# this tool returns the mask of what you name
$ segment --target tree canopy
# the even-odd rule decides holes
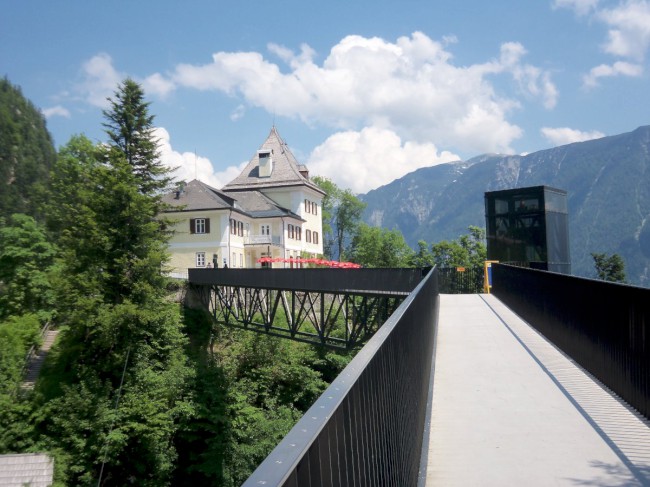
[[[412,261],[413,251],[406,243],[403,236],[399,230],[388,230],[383,228],[368,226],[362,222],[353,238],[350,253],[350,257],[353,262],[360,264],[364,267],[377,267],[388,268],[407,267],[411,265]]]
[[[594,259],[594,263],[598,278],[604,281],[626,283],[625,264],[620,255],[616,254],[609,255],[605,253],[591,253],[592,258]]]
[[[456,240],[438,242],[432,245],[432,250],[433,262],[440,267],[457,267],[461,266],[474,267],[482,267],[487,256],[487,250],[485,242],[485,229],[474,226],[468,226],[469,233],[458,237]]]
[[[119,86],[113,98],[109,98],[110,109],[103,111],[105,119],[104,126],[112,147],[121,153],[132,170],[133,174],[137,179],[139,190],[145,194],[151,194],[167,188],[170,182],[169,169],[163,165],[160,159],[158,149],[158,141],[154,135],[154,116],[149,113],[149,103],[144,101],[144,92],[140,85],[127,77]]]
[[[330,180],[316,175],[311,180],[327,193],[323,201],[322,206],[324,249],[326,257],[344,260],[346,256],[346,251],[358,229],[366,204],[363,202],[348,189],[342,189]]]
[[[55,160],[56,155],[51,136],[47,130],[44,117],[36,107],[22,95],[20,88],[12,85],[6,77],[0,80],[0,217],[8,218],[15,213],[24,213],[38,218],[40,213],[38,207],[42,189],[47,185],[49,171]]]

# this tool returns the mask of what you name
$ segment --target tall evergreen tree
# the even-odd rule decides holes
[[[165,299],[165,278],[160,274],[165,261],[168,236],[158,217],[160,206],[159,190],[163,187],[167,171],[158,161],[146,103],[142,103],[142,89],[129,79],[119,87],[112,111],[105,113],[114,135],[108,148],[93,145],[83,137],[75,138],[64,148],[53,172],[49,227],[63,244],[65,269],[59,287],[67,328],[62,341],[61,368],[68,371],[68,385],[62,384],[49,402],[48,436],[68,441],[55,446],[65,450],[78,449],[70,458],[70,484],[96,483],[101,471],[102,485],[122,485],[128,477],[137,485],[164,485],[169,484],[176,456],[173,439],[181,417],[191,409],[186,399],[187,380],[191,373],[183,351],[186,342],[177,305]],[[91,431],[81,431],[78,426],[89,423],[99,425]]]
[[[163,165],[160,159],[158,149],[158,142],[153,135],[154,129],[153,122],[154,116],[149,113],[149,103],[144,101],[144,90],[134,81],[128,78],[120,84],[113,98],[109,98],[110,109],[103,112],[106,120],[103,124],[109,137],[111,146],[123,153],[138,180],[141,193],[150,195],[167,188],[171,180],[169,176],[170,170]]]

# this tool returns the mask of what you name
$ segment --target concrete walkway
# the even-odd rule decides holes
[[[43,344],[31,357],[28,364],[25,376],[21,385],[21,389],[26,390],[30,390],[34,389],[35,383],[39,375],[46,358],[58,335],[59,331],[57,330],[47,330],[43,337]]]
[[[441,295],[426,486],[631,486],[650,485],[650,424],[609,393],[492,295]]]

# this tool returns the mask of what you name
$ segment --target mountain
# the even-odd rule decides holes
[[[590,252],[618,253],[625,259],[628,281],[650,287],[650,126],[643,126],[631,132],[584,142],[570,144],[525,155],[484,155],[471,159],[419,169],[391,183],[360,196],[368,205],[363,218],[368,224],[399,229],[413,248],[420,239],[431,243],[455,238],[466,233],[469,225],[485,227],[484,192],[489,191],[541,185],[567,190],[568,194],[572,272],[577,276],[596,277]]]

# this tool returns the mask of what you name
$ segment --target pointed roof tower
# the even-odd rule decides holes
[[[227,192],[255,190],[294,186],[306,186],[322,194],[326,194],[308,179],[306,166],[299,164],[287,145],[280,136],[275,126],[273,126],[267,138],[246,166],[240,175],[224,186],[222,190]]]

